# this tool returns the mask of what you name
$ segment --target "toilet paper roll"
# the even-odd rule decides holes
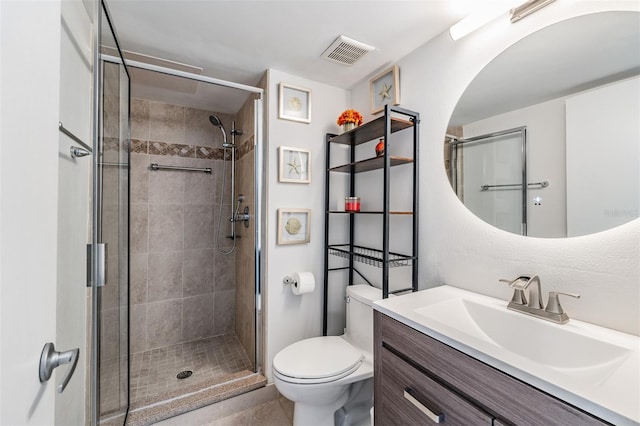
[[[296,272],[291,276],[294,282],[291,286],[291,289],[294,295],[298,295],[310,293],[314,292],[315,286],[315,280],[313,274],[310,272]]]

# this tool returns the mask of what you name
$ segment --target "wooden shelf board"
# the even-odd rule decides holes
[[[384,131],[385,117],[383,115],[352,130],[336,136],[330,139],[329,142],[350,145],[357,145],[384,137]],[[391,133],[393,133],[413,126],[413,122],[411,121],[391,117]]]
[[[382,214],[385,212],[381,211],[364,211],[352,212],[335,210],[331,210],[327,213],[334,214]],[[411,215],[414,213],[410,211],[390,211],[389,213],[392,215]]]
[[[384,168],[384,156],[380,156],[343,165],[330,168],[329,171],[348,173],[352,171],[356,173],[369,171]],[[391,156],[390,161],[392,167],[395,166],[412,163],[413,159],[412,158]]]

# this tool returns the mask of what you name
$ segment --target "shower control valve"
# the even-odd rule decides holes
[[[250,214],[249,216],[249,206],[245,206],[243,213],[236,212],[234,216],[229,219],[229,221],[233,223],[238,222],[244,222],[245,228],[249,227]]]

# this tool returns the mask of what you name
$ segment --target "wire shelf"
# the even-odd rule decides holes
[[[353,251],[350,250],[350,244],[342,244],[338,245],[332,245],[328,246],[329,254],[349,259],[352,254],[355,261],[376,267],[381,268],[384,263],[382,250],[359,246],[353,246]],[[388,263],[389,267],[412,266],[413,257],[397,253],[389,252],[389,258]]]

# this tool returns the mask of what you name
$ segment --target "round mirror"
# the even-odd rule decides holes
[[[484,221],[506,231],[536,237],[571,237],[599,232],[623,224],[640,216],[640,12],[604,12],[577,17],[549,26],[521,40],[502,53],[483,69],[464,92],[452,115],[445,140],[445,163],[453,189],[467,208]]]

